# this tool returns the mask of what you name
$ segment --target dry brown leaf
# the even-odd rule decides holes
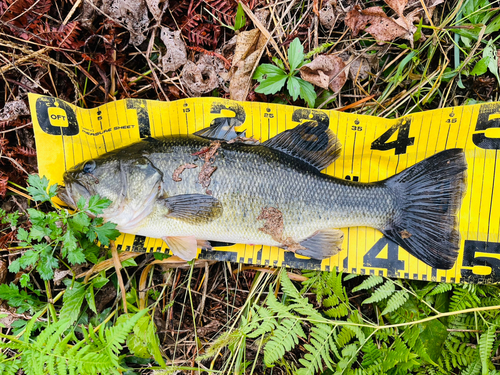
[[[160,9],[160,3],[163,1],[159,0],[146,0],[147,7],[157,23],[160,23],[163,13],[162,9]],[[167,0],[167,4],[163,7],[163,9],[167,9],[169,5]]]
[[[423,9],[422,0],[411,0],[406,7],[405,12],[406,10],[406,18],[414,22],[419,22],[422,16],[424,18],[424,22],[429,23],[430,21],[426,14],[429,13],[429,17],[432,18],[434,10],[435,10],[436,6],[444,2],[444,0],[424,0],[423,2],[427,10],[427,12]]]
[[[6,283],[5,282],[8,272],[7,263],[5,260],[1,259],[0,260],[0,284]]]
[[[177,70],[187,62],[187,54],[185,44],[180,36],[181,31],[176,31],[172,32],[166,27],[162,27],[161,30],[160,37],[165,45],[166,49],[165,55],[161,56],[161,63],[164,73]]]
[[[401,37],[412,40],[412,36],[411,31],[400,25],[393,19],[388,17],[380,7],[373,7],[362,10],[359,6],[355,6],[353,10],[348,13],[345,20],[346,25],[352,30],[353,36],[357,36],[362,29],[370,34],[379,41],[378,44],[383,44],[387,41],[391,41],[399,37]]]
[[[345,60],[348,70],[348,78],[354,81],[356,80],[360,81],[368,78],[371,71],[372,64],[366,59],[362,57],[356,57],[352,55],[348,56],[347,61]]]
[[[0,121],[11,121],[16,119],[22,115],[29,115],[30,113],[27,107],[25,102],[22,100],[17,100],[15,101],[6,102],[3,109],[0,110]]]
[[[403,17],[403,12],[408,3],[408,0],[384,0],[386,4],[387,4],[401,17]]]
[[[322,7],[319,11],[319,19],[321,24],[329,31],[335,27],[336,23],[344,20],[346,15],[353,7],[353,5],[345,4],[339,4],[339,1],[335,0],[325,0]]]
[[[190,95],[195,96],[200,96],[201,94],[209,92],[217,88],[219,83],[217,74],[214,68],[213,58],[206,55],[201,55],[201,56],[196,64],[188,60],[181,73],[181,81],[184,86]]]
[[[326,89],[330,88],[333,92],[339,92],[347,80],[347,74],[345,68],[346,66],[344,62],[339,56],[329,55],[320,55],[313,60],[312,62],[307,64],[300,68],[301,78],[315,85]]]
[[[264,47],[266,43],[266,39],[258,29],[252,29],[254,30],[245,31],[238,34],[230,74],[230,83],[229,85],[230,99],[243,101],[245,100],[252,83],[251,75]]]
[[[145,0],[102,0],[102,4],[99,8],[100,10],[114,20],[125,26],[130,33],[130,43],[134,45],[140,45],[146,38],[145,33],[148,28],[150,20],[149,19],[147,6]],[[92,2],[97,3],[95,0]]]

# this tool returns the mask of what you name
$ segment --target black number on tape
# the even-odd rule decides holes
[[[389,150],[394,149],[396,155],[403,154],[407,152],[407,147],[414,145],[414,137],[409,137],[410,126],[411,124],[411,119],[406,118],[401,120],[390,128],[374,141],[372,142],[371,147],[372,150],[376,150],[385,151]],[[397,139],[389,142],[389,140],[394,133],[398,132],[397,133]]]
[[[246,114],[244,108],[240,105],[236,103],[232,103],[228,105],[222,103],[218,103],[213,103],[211,108],[210,113],[215,114],[221,114],[223,110],[228,110],[234,113],[234,117],[220,117],[216,118],[211,122],[210,126],[217,126],[227,121],[228,125],[232,127],[236,127],[241,125],[245,122]]]
[[[500,149],[500,138],[491,138],[486,136],[485,132],[487,129],[500,128],[500,106],[497,104],[483,104],[480,108],[476,125],[475,130],[482,132],[474,133],[472,136],[473,143],[479,148],[488,149],[492,149],[496,150]]]
[[[404,270],[405,266],[405,262],[398,259],[399,253],[399,248],[397,244],[391,241],[385,237],[382,237],[376,242],[368,252],[364,255],[363,260],[363,264],[365,267],[369,267],[386,269],[388,276],[397,276],[397,270]],[[386,259],[378,257],[383,250],[387,245],[387,257]]]
[[[466,240],[464,246],[464,251],[462,267],[469,268],[460,270],[464,282],[496,282],[500,281],[500,243],[491,242],[475,241]]]
[[[40,126],[43,131],[48,134],[62,136],[60,135],[69,136],[73,136],[79,134],[79,126],[74,112],[70,105],[65,102],[53,97],[42,97],[37,99],[36,106],[37,119]]]
[[[127,99],[126,103],[127,105],[127,109],[132,109],[136,110],[139,129],[140,138],[146,138],[151,136],[149,116],[147,108],[147,104],[146,100],[142,99]]]
[[[322,150],[328,147],[329,137],[327,131],[329,127],[329,118],[327,114],[321,111],[306,109],[296,109],[292,115],[292,121],[300,123],[306,126],[304,135],[302,133],[302,139],[304,142],[304,149],[309,149]]]

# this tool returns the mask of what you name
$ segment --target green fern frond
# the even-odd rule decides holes
[[[431,296],[444,293],[449,291],[452,290],[453,286],[452,284],[446,283],[439,283],[429,294],[428,292],[428,296]]]
[[[364,304],[379,302],[391,296],[395,291],[395,283],[390,280],[386,280],[386,282],[375,290],[371,296],[362,302]]]
[[[387,315],[385,314],[391,313],[398,309],[407,301],[409,297],[409,293],[407,291],[403,290],[399,290],[391,296],[387,302],[387,305],[383,311],[382,310],[382,315]]]
[[[495,339],[495,326],[490,326],[486,332],[483,332],[479,340],[479,352],[481,361],[482,371],[482,375],[489,375],[489,365],[491,362],[490,357],[491,359],[491,353]]]
[[[351,328],[350,326],[343,326],[340,330],[336,338],[336,342],[338,347],[343,347],[349,343],[355,335],[355,333]]]
[[[5,353],[0,353],[0,374],[5,375],[13,375],[17,374],[21,361],[17,358],[16,357],[10,358],[5,355]]]
[[[302,328],[300,319],[283,319],[270,337],[264,348],[264,362],[269,366],[284,356],[285,352],[289,351],[297,345],[299,341],[299,337],[305,338],[306,336]]]
[[[379,359],[381,358],[382,354],[381,350],[379,348],[372,340],[368,340],[364,345],[362,349],[363,355],[363,357],[361,365],[362,366],[366,368],[379,363]]]
[[[371,275],[358,286],[352,289],[354,290],[351,291],[356,292],[361,290],[365,290],[370,289],[383,282],[383,277],[374,275]]]
[[[471,285],[468,284],[464,285],[456,285],[454,288],[452,297],[450,299],[450,311],[457,311],[477,307],[481,304],[479,297],[477,295],[477,291],[478,289]]]
[[[335,344],[334,335],[336,327],[324,324],[319,324],[312,327],[310,335],[311,334],[310,344],[305,344],[304,347],[308,352],[303,359],[298,360],[303,367],[298,370],[297,374],[313,374],[320,373],[324,363],[330,370],[333,370],[334,359],[331,356],[332,351],[340,360],[341,356]]]
[[[248,323],[246,324],[242,323],[242,326],[245,327],[245,332],[249,338],[255,338],[272,331],[275,329],[278,323],[272,312],[264,307],[260,306],[252,310],[253,316],[252,323],[254,324]]]
[[[324,312],[326,316],[337,319],[347,316],[349,314],[349,310],[347,306],[345,304],[341,304],[339,305],[331,308],[325,311]]]
[[[461,375],[478,375],[481,373],[482,363],[481,365],[481,360],[478,356],[462,373]]]

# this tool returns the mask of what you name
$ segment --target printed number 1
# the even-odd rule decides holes
[[[411,121],[410,119],[401,119],[398,123],[394,125],[385,132],[371,144],[371,149],[374,150],[386,151],[389,150],[394,149],[396,155],[402,154],[406,153],[407,147],[413,145],[414,145],[414,137],[409,137],[409,133]],[[397,137],[395,141],[388,142],[392,135],[397,132]]]

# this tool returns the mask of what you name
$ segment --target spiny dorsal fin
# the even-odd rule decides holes
[[[340,156],[341,148],[341,144],[331,130],[319,125],[314,121],[308,121],[292,129],[287,130],[264,142],[263,145],[280,151],[297,158],[309,164],[320,171],[328,166]]]
[[[192,134],[205,138],[215,140],[229,141],[236,138],[241,137],[245,137],[245,131],[237,132],[234,128],[240,124],[232,119],[215,119],[209,127],[200,130]]]

